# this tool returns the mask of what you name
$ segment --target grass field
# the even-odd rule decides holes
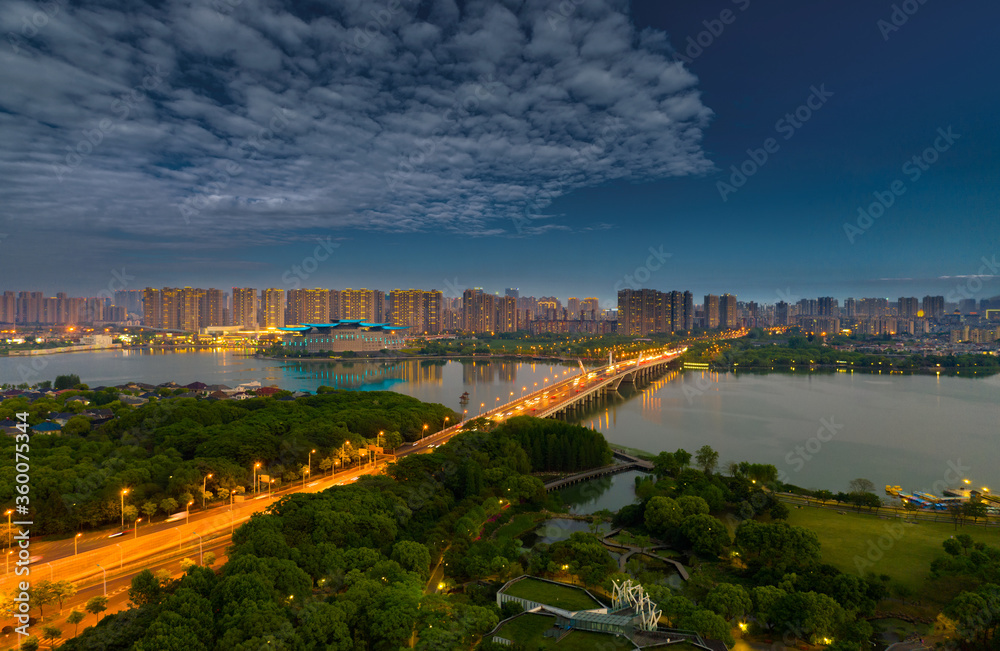
[[[582,631],[573,631],[557,643],[551,638],[543,638],[543,632],[555,625],[555,618],[550,616],[528,614],[515,619],[503,627],[497,634],[529,648],[556,649],[563,651],[589,651],[600,649],[611,651],[615,649],[634,649],[633,645],[626,640],[611,635]]]
[[[517,597],[572,611],[591,609],[601,607],[581,589],[549,583],[531,578],[527,578],[514,584],[507,590],[507,594]]]
[[[992,546],[1000,546],[1000,530],[966,525],[956,530],[953,524],[920,522],[916,524],[904,524],[896,519],[883,519],[870,515],[850,513],[841,516],[836,510],[804,507],[800,509],[790,508],[789,524],[806,527],[816,532],[821,542],[823,560],[845,572],[863,574],[869,571],[879,574],[887,574],[896,582],[904,585],[923,597],[933,600],[950,599],[952,595],[928,594],[926,581],[930,573],[930,561],[943,554],[942,541],[960,532],[968,534],[977,542],[983,542]]]

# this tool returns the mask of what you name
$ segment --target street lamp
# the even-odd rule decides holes
[[[253,467],[254,476],[253,483],[253,492],[256,493],[257,491],[257,469],[259,469],[261,465],[261,462],[256,462]]]
[[[120,543],[115,543],[115,545],[119,547],[120,557],[120,568],[118,569],[122,569],[123,563],[123,550]]]
[[[101,569],[104,574],[103,574],[104,596],[107,596],[106,575],[106,571],[98,562],[97,566]]]
[[[303,487],[305,487],[305,480],[306,474],[311,475],[311,454],[317,451],[313,449],[309,451],[308,460],[308,467],[307,472],[303,474]]]
[[[138,524],[141,520],[142,518],[140,517],[136,519],[134,529],[134,539],[137,539]]]
[[[271,497],[271,487],[275,479],[271,478],[268,483],[268,496]]]
[[[212,478],[213,474],[209,473],[203,480],[203,489],[202,493],[203,501],[203,510],[205,507],[205,495],[207,488],[207,479]]]
[[[124,529],[124,496],[130,491],[126,488],[121,490],[120,494],[121,498],[121,529]]]
[[[11,517],[14,509],[9,509],[4,513],[8,517],[7,540],[7,547],[9,548],[11,545],[11,534],[12,528]]]
[[[74,554],[75,556],[78,552],[78,540],[83,534],[78,532],[74,538]]]
[[[193,505],[193,500],[192,500],[187,503],[186,514],[186,524],[190,523],[189,522],[190,507]]]
[[[424,424],[421,436],[421,441],[424,436],[425,435],[428,428],[428,424]]]

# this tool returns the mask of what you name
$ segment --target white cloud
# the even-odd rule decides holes
[[[541,215],[555,197],[621,178],[638,181],[705,172],[711,167],[700,147],[712,112],[702,104],[693,74],[664,55],[665,38],[658,32],[637,33],[629,19],[626,0],[587,0],[556,25],[545,17],[559,5],[543,1],[434,3],[425,22],[417,16],[417,2],[401,0],[394,15],[378,0],[341,2],[325,16],[303,14],[294,3],[246,0],[232,3],[173,2],[122,12],[109,8],[64,7],[47,26],[20,40],[19,52],[0,50],[0,174],[3,184],[0,218],[87,235],[149,241],[151,246],[214,247],[267,240],[288,241],[300,230],[353,228],[392,231],[445,231],[480,236],[522,235],[596,226],[574,224],[570,216]],[[32,5],[21,3],[0,13],[0,30],[15,33]],[[529,212],[530,224],[515,226]]]

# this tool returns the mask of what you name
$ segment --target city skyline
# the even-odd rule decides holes
[[[130,286],[210,286],[212,278],[233,277],[242,285],[278,287],[410,285],[419,287],[516,286],[533,295],[589,293],[608,303],[631,276],[633,288],[688,287],[696,296],[723,289],[757,302],[777,302],[783,296],[902,296],[979,286],[976,298],[1000,295],[1000,224],[989,208],[1000,200],[994,120],[1000,89],[980,82],[998,62],[987,27],[1000,9],[979,1],[951,8],[928,3],[895,17],[892,6],[855,1],[828,7],[726,0],[673,8],[646,1],[593,0],[582,4],[442,2],[425,12],[403,2],[383,11],[361,3],[328,11],[248,2],[214,7],[144,6],[129,14],[67,6],[50,16],[40,9],[0,14],[8,45],[0,50],[3,87],[0,232],[4,278],[19,287],[94,295],[126,275]]]

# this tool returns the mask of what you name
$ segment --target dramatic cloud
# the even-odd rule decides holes
[[[572,190],[619,180],[647,180],[702,172],[710,168],[699,146],[712,112],[701,103],[694,76],[672,58],[663,33],[635,31],[624,0],[419,2],[339,0],[325,4],[236,0],[161,3],[121,11],[121,3],[70,5],[64,0],[45,3],[7,2],[0,10],[0,28],[5,36],[0,53],[0,230],[13,223],[87,237],[105,247],[142,240],[165,248],[290,241],[317,230],[446,231],[480,236],[533,234],[558,229],[603,229],[609,224],[574,224],[569,218],[545,213],[553,200]]]

